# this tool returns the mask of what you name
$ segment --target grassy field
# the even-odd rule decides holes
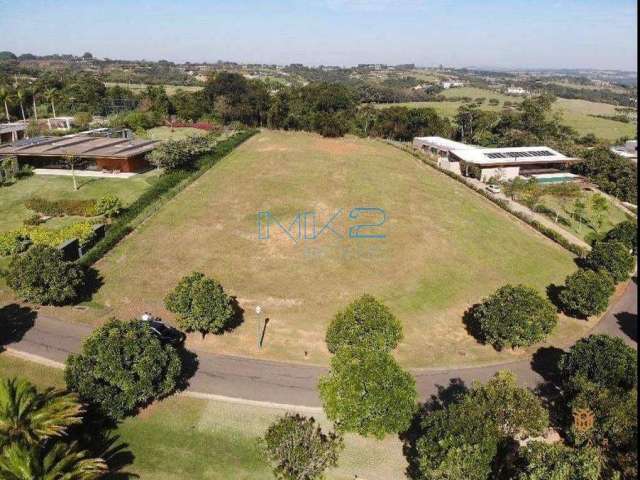
[[[180,128],[174,128],[173,130],[169,127],[162,126],[153,128],[146,131],[146,135],[149,139],[156,140],[180,140],[195,136],[202,136],[207,134],[207,131],[201,129],[188,127]]]
[[[418,367],[476,364],[516,358],[525,352],[498,352],[477,343],[466,331],[461,318],[466,308],[505,283],[526,283],[543,291],[551,282],[561,282],[575,267],[572,257],[564,250],[455,181],[418,163],[413,157],[379,141],[353,138],[327,139],[304,133],[264,132],[243,145],[170,202],[96,265],[105,282],[86,310],[43,308],[53,316],[97,323],[115,315],[126,320],[148,310],[170,320],[174,317],[163,308],[163,299],[183,275],[199,270],[218,279],[245,309],[245,322],[232,332],[220,336],[192,337],[189,341],[193,347],[223,353],[324,364],[329,360],[323,335],[333,314],[365,291],[381,297],[404,323],[405,337],[397,353],[404,365]],[[320,226],[340,207],[346,211],[331,225],[342,236],[354,222],[346,216],[353,207],[380,207],[389,215],[383,229],[386,239],[340,239],[327,230],[318,240],[294,242],[272,225],[270,240],[258,240],[256,212],[268,210],[288,225],[299,211],[317,211]],[[256,352],[254,308],[262,304],[269,321],[263,350]],[[563,318],[555,339],[580,335],[590,324]],[[363,224],[376,219],[362,216]]]
[[[554,111],[561,114],[563,123],[574,128],[582,135],[592,133],[599,137],[609,140],[614,140],[623,136],[634,137],[636,132],[636,125],[632,123],[624,123],[606,119],[592,117],[588,114],[605,115],[616,115],[615,106],[609,104],[592,102],[583,100],[558,98],[553,107]],[[508,96],[495,91],[473,87],[450,88],[441,93],[446,97],[469,97],[473,99],[481,97],[487,98],[480,108],[485,110],[496,111],[502,110],[505,100],[514,103],[519,103],[523,97]],[[414,102],[395,104],[412,108],[425,107],[433,108],[442,115],[452,118],[463,103],[458,101],[452,102]],[[491,105],[487,102],[492,98],[500,101],[499,105]],[[379,108],[386,108],[390,104],[379,104]]]
[[[135,94],[145,90],[149,85],[145,84],[141,84],[120,82],[105,82],[106,87],[119,86],[132,90]],[[160,85],[164,87],[167,94],[171,95],[175,94],[177,90],[181,90],[189,92],[193,92],[197,91],[202,90],[203,87],[199,86],[182,86],[170,85]]]
[[[194,480],[266,480],[274,478],[263,458],[259,445],[259,439],[270,423],[285,412],[281,410],[178,397],[171,397],[148,408],[136,417],[130,418],[121,423],[116,432],[133,455],[133,463],[122,469],[136,478],[159,480],[189,479]],[[400,441],[391,435],[382,442],[353,435],[347,435],[338,467],[328,472],[328,480],[349,480],[355,478],[382,480],[401,477],[406,465]],[[0,377],[23,376],[42,388],[49,386],[64,387],[62,371],[20,360],[5,353],[0,355]],[[326,428],[331,428],[323,415],[315,415],[316,419]]]
[[[25,219],[31,216],[35,213],[24,206],[24,202],[31,197],[37,196],[52,200],[59,199],[97,199],[108,193],[112,193],[118,196],[125,206],[133,202],[150,184],[156,176],[158,172],[153,171],[128,179],[113,179],[78,177],[79,190],[74,191],[72,178],[65,176],[39,176],[35,175],[19,181],[10,186],[0,187],[0,232],[6,231],[20,227]],[[45,226],[58,226],[59,219],[52,219]]]

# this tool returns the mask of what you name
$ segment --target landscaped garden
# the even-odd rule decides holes
[[[219,281],[244,311],[245,321],[232,332],[189,339],[196,347],[234,354],[257,355],[253,309],[260,304],[269,320],[260,357],[326,364],[329,355],[324,345],[324,331],[333,314],[363,291],[381,297],[405,325],[405,338],[395,353],[405,366],[436,366],[485,363],[518,357],[526,350],[497,352],[491,347],[479,344],[467,332],[462,318],[466,309],[505,283],[527,283],[542,293],[552,283],[560,284],[576,267],[569,253],[455,181],[418,163],[413,157],[380,142],[355,139],[324,139],[314,134],[265,132],[247,142],[181,193],[95,265],[105,282],[84,312],[68,308],[61,310],[44,307],[51,315],[99,323],[111,317],[133,318],[148,310],[170,321],[174,318],[162,301],[183,276],[197,270]],[[345,210],[330,225],[343,239],[326,230],[318,239],[294,242],[273,223],[270,240],[258,240],[257,213],[268,211],[288,227],[298,212],[317,211],[318,230],[341,208]],[[350,210],[360,207],[381,208],[388,217],[382,228],[362,230],[362,233],[384,233],[385,239],[348,239],[348,228],[357,223],[378,223],[380,219],[364,212],[358,219],[348,219]],[[551,338],[565,340],[582,334],[592,323],[562,317]]]

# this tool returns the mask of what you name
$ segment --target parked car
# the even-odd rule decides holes
[[[186,336],[184,333],[177,329],[167,325],[158,318],[148,313],[144,313],[141,317],[141,321],[147,323],[150,327],[153,333],[164,343],[176,346],[184,343]]]
[[[501,193],[501,189],[499,185],[494,184],[490,184],[487,188],[488,191],[494,194],[498,194]]]

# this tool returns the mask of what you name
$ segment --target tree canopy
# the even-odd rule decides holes
[[[626,280],[632,271],[634,263],[633,256],[629,253],[629,249],[622,243],[618,241],[609,241],[607,242],[597,242],[593,245],[592,249],[586,257],[585,262],[588,267],[594,270],[598,270],[602,269],[608,272],[617,283]]]
[[[610,274],[605,271],[599,271],[581,269],[568,276],[565,281],[565,286],[559,295],[560,303],[564,311],[572,315],[580,317],[586,317],[604,312],[607,308],[609,300],[615,289],[615,284]]]

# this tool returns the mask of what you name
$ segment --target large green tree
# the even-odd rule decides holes
[[[325,434],[312,418],[307,418],[300,415],[287,414],[271,424],[265,434],[264,439],[267,455],[273,467],[275,476],[280,479],[287,480],[313,480],[323,478],[323,474],[326,469],[337,465],[338,457],[344,446],[341,434],[332,432]]]
[[[326,335],[326,342],[330,353],[336,353],[340,347],[345,346],[361,347],[367,349],[387,352],[395,349],[402,338],[402,326],[400,322],[386,306],[371,295],[365,294],[348,305],[346,309],[338,312],[329,326]]]
[[[528,346],[544,340],[557,324],[557,316],[555,308],[547,299],[542,297],[535,289],[521,285],[516,286],[505,285],[470,311],[471,318],[484,340],[496,348]]]
[[[567,277],[565,281],[565,286],[558,296],[563,310],[568,313],[575,316],[584,317],[601,313],[606,310],[609,300],[615,289],[615,284],[610,274],[605,271],[599,271],[580,269]]]
[[[221,285],[216,281],[199,272],[195,272],[182,278],[174,290],[165,299],[165,304],[168,310],[176,314],[179,325],[188,331],[199,331],[204,338],[206,333],[220,333],[229,325],[234,316],[234,311],[231,298],[224,291]]]
[[[400,367],[388,353],[346,347],[340,349],[331,361],[331,369],[328,375],[321,378],[319,384],[320,394],[327,417],[335,422],[339,430],[356,432],[364,436],[371,435],[377,438],[382,438],[387,434],[405,431],[409,426],[416,408],[416,394],[415,381],[411,375]]]
[[[638,234],[637,223],[627,220],[617,224],[610,230],[606,233],[604,240],[608,242],[615,241],[623,243],[635,256],[637,253],[637,238]]]
[[[559,444],[548,444],[541,442],[532,442],[520,452],[523,464],[520,469],[518,480],[599,480],[601,472],[601,460],[597,450],[591,447],[576,449]]]
[[[7,283],[16,293],[20,297],[31,302],[42,304],[64,305],[76,301],[85,285],[85,271],[75,263],[64,261],[62,253],[54,248],[42,245],[34,245],[24,255],[13,257],[6,274]]]
[[[121,419],[146,403],[170,394],[175,390],[181,373],[182,363],[177,351],[172,346],[163,344],[145,322],[138,321],[124,322],[117,320],[112,320],[96,330],[92,334],[84,343],[80,353],[69,355],[65,370],[65,377],[68,388],[79,394],[80,398],[95,406],[100,412],[114,419]]]
[[[566,352],[561,359],[560,364],[561,376],[565,383],[569,382],[575,377],[579,375],[604,388],[621,388],[630,389],[636,385],[637,378],[637,364],[635,351],[624,343],[622,339],[605,335],[591,335],[585,338],[581,339]]]
[[[617,241],[610,241],[608,242],[596,242],[585,259],[587,266],[595,270],[602,269],[610,273],[614,280],[618,282],[626,280],[633,269],[634,262],[633,257],[630,253],[628,248],[622,243]]]

